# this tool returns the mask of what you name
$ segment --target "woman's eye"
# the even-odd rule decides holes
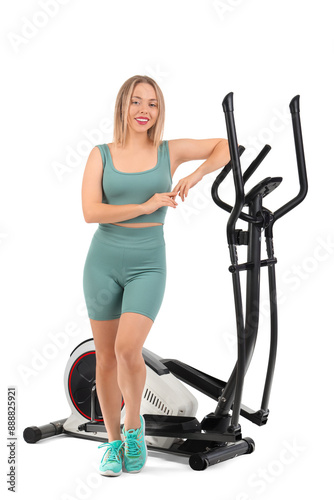
[[[157,104],[153,103],[150,103],[150,106],[157,107]],[[132,104],[139,104],[139,101],[132,101]]]

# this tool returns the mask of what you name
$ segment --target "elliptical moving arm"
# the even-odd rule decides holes
[[[291,100],[290,105],[289,104],[292,120],[295,146],[299,178],[300,190],[296,197],[291,200],[274,212],[274,220],[276,221],[294,208],[303,201],[306,196],[308,189],[308,185],[305,161],[301,126],[299,100],[301,96],[297,95]]]

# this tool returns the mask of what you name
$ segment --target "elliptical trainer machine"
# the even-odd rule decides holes
[[[273,213],[263,206],[263,198],[273,191],[282,181],[281,177],[267,177],[245,194],[244,186],[271,149],[267,144],[242,175],[239,159],[245,148],[238,145],[233,112],[233,92],[225,96],[222,104],[225,115],[231,161],[220,172],[212,186],[212,196],[215,203],[230,214],[227,224],[227,238],[231,262],[229,269],[232,275],[235,305],[238,347],[236,364],[227,382],[220,380],[175,359],[164,359],[143,347],[143,355],[148,370],[142,401],[141,412],[145,420],[145,438],[149,450],[168,453],[189,458],[189,464],[193,470],[203,470],[212,465],[254,451],[254,440],[242,437],[239,415],[259,426],[267,423],[269,412],[268,406],[275,366],[277,347],[277,309],[275,267],[277,260],[274,255],[273,238],[273,227],[275,222],[302,202],[307,193],[307,179],[300,119],[299,95],[295,96],[290,103],[300,188],[298,195]],[[71,354],[65,370],[64,379],[66,396],[71,409],[70,417],[38,427],[26,427],[23,435],[26,442],[33,443],[48,437],[61,434],[104,442],[108,439],[97,395],[95,380],[96,359],[93,339],[88,339],[77,346]],[[242,394],[245,375],[251,361],[257,338],[259,315],[260,271],[263,266],[268,268],[271,326],[269,356],[260,410],[254,411],[242,404]],[[183,382],[218,402],[215,410],[199,422],[196,417],[198,404],[196,399]],[[232,169],[236,194],[234,208],[222,201],[218,194],[218,188]],[[240,277],[242,270],[247,272],[245,318],[244,318]],[[240,245],[248,246],[247,262],[239,264],[237,250]],[[265,232],[267,259],[261,260],[261,232]],[[236,229],[238,218],[248,223],[248,231]],[[123,401],[121,411],[121,422],[124,422],[125,410]],[[248,207],[248,214],[243,211],[244,207]]]

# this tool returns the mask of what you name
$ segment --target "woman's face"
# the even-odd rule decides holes
[[[144,83],[139,83],[134,88],[129,107],[128,116],[128,126],[136,132],[147,132],[156,122],[159,114],[157,97],[154,89],[150,84]]]

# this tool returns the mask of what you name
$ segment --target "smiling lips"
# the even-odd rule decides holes
[[[136,120],[138,124],[142,125],[146,125],[149,120],[148,118],[144,117],[139,117],[134,119]]]

